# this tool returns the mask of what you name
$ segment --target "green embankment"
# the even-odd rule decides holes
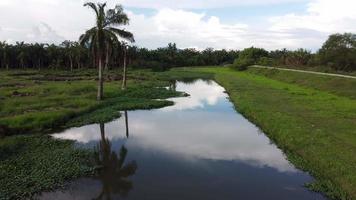
[[[355,95],[356,89],[354,80],[308,75],[301,73],[251,70],[244,72],[239,72],[226,68],[200,68],[192,71],[210,72],[215,74],[215,80],[225,87],[238,111],[255,123],[281,148],[287,153],[289,159],[297,166],[308,171],[316,178],[316,182],[310,185],[312,189],[323,192],[332,199],[356,199],[356,104]]]
[[[356,99],[356,79],[352,79],[339,77],[331,77],[329,76],[312,74],[297,72],[284,71],[276,69],[267,69],[251,68],[247,71],[254,74],[261,75],[273,79],[289,83],[296,84],[303,87],[307,87],[323,91],[329,92],[336,95],[340,96],[344,96],[349,98]]]

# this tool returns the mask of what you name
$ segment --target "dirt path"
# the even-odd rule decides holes
[[[302,70],[290,69],[284,68],[270,67],[254,65],[255,66],[249,66],[252,67],[256,68],[271,69],[276,69],[280,70],[289,71],[299,72],[312,74],[323,75],[337,77],[347,78],[356,79],[356,76],[345,75],[339,74],[326,73],[320,72],[308,71]]]

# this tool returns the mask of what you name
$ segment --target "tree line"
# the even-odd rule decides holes
[[[332,34],[318,51],[314,53],[306,49],[290,50],[285,49],[270,51],[260,48],[251,47],[241,51],[235,50],[215,50],[210,48],[200,51],[194,48],[178,49],[175,43],[171,43],[166,47],[152,50],[135,46],[127,46],[126,43],[109,39],[105,45],[109,45],[111,48],[102,47],[103,69],[113,69],[123,67],[125,61],[128,66],[132,68],[150,68],[156,70],[164,70],[172,67],[191,66],[224,65],[234,63],[234,66],[245,68],[245,66],[256,64],[270,66],[308,67],[323,66],[339,71],[356,71],[356,35],[351,33],[343,34]],[[91,46],[87,44],[73,41],[65,41],[58,45],[50,44],[29,44],[22,42],[18,42],[15,44],[9,44],[5,42],[0,42],[0,68],[5,69],[55,69],[70,70],[88,68],[97,68],[98,56],[93,50],[95,46]],[[125,32],[121,32],[122,36],[127,37],[133,42],[133,36]],[[121,8],[117,8],[122,12]],[[127,57],[126,61],[123,57]]]
[[[96,56],[88,46],[82,45],[78,42],[72,41],[65,41],[58,45],[52,44],[44,44],[36,43],[32,44],[21,42],[14,44],[9,44],[5,42],[0,42],[0,67],[3,69],[55,69],[70,70],[96,67]],[[200,51],[193,48],[182,49],[178,49],[175,44],[171,43],[166,47],[153,50],[145,48],[139,48],[136,46],[126,46],[127,65],[133,68],[144,68],[163,69],[172,67],[189,66],[220,65],[232,63],[236,57],[238,57],[239,51],[233,50],[215,50],[210,48]],[[126,44],[122,42],[112,44],[108,51],[105,50],[103,57],[105,57],[103,65],[105,69],[110,69],[121,68],[123,64],[124,51]]]

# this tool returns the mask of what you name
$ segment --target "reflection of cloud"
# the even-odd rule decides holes
[[[163,108],[160,110],[167,111],[182,110],[198,108],[203,108],[207,104],[212,106],[217,104],[218,100],[221,98],[225,98],[228,96],[224,92],[224,88],[220,86],[215,82],[207,82],[202,80],[198,80],[191,84],[183,84],[178,82],[176,90],[185,92],[191,95],[189,97],[179,98],[171,98],[170,100],[174,101],[175,105],[168,107]]]
[[[126,143],[127,147],[131,149],[142,149],[146,152],[152,152],[157,151],[169,154],[173,158],[177,156],[195,160],[204,159],[217,160],[240,161],[258,167],[270,167],[276,169],[281,172],[292,172],[297,171],[285,158],[282,152],[263,134],[261,134],[259,129],[233,110],[231,103],[226,99],[223,88],[213,82],[209,85],[206,81],[198,81],[190,85],[179,83],[177,85],[177,89],[191,94],[191,98],[179,98],[176,105],[168,108],[149,111],[139,111],[129,112],[129,118],[130,138]],[[87,143],[100,140],[100,136],[99,125],[92,125],[79,128],[70,129],[61,134],[54,135],[55,137],[67,139],[74,139],[83,143]],[[117,139],[125,137],[125,126],[124,117],[106,125],[106,136],[114,142]],[[213,112],[206,112],[205,104],[215,105],[219,104],[219,107],[214,107]],[[189,109],[196,108],[191,112],[180,112],[180,110]],[[220,107],[225,107],[220,110]]]

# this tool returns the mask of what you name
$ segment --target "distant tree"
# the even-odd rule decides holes
[[[12,47],[5,42],[0,42],[0,67],[5,68],[8,70],[9,69],[10,61],[10,48]]]
[[[42,44],[36,43],[37,44],[32,45],[33,53],[32,60],[33,58],[33,67],[37,67],[39,71],[40,70],[43,64],[44,60],[43,60],[46,56],[46,52],[44,47],[45,45],[46,44]]]
[[[351,71],[356,70],[356,34],[348,33],[342,34],[336,34],[330,35],[327,41],[323,45],[319,52],[320,60],[321,64],[328,65],[333,68],[337,70]]]
[[[311,58],[311,52],[305,49],[299,49],[295,51],[292,51],[288,52],[286,60],[286,64],[288,65],[297,66],[303,66],[307,65],[309,61]]]
[[[62,42],[61,46],[65,49],[64,50],[66,56],[69,60],[70,68],[71,71],[73,71],[74,57],[75,59],[76,53],[76,43],[71,41],[65,40],[67,41]]]
[[[103,96],[103,62],[104,52],[106,48],[114,42],[118,42],[117,34],[121,37],[129,40],[134,42],[133,34],[127,31],[115,27],[113,26],[124,25],[128,23],[128,19],[121,6],[117,5],[114,9],[109,9],[106,13],[105,11],[106,3],[102,4],[101,3],[95,4],[90,2],[83,5],[87,6],[93,9],[96,15],[96,26],[86,31],[87,32],[80,37],[80,43],[83,45],[89,45],[91,49],[98,61],[98,80],[98,87],[97,100],[102,100]]]
[[[250,47],[252,48],[247,48],[240,52],[239,56],[235,60],[233,64],[233,67],[241,71],[244,70],[246,70],[248,66],[254,65],[259,63],[260,59],[263,58],[268,57],[269,55],[268,51],[265,50],[261,48]]]
[[[244,50],[240,52],[239,57],[246,59],[250,59],[254,61],[252,62],[256,65],[259,60],[259,59],[263,57],[267,57],[269,56],[269,52],[264,49],[260,48],[251,47],[251,48],[244,49]]]

